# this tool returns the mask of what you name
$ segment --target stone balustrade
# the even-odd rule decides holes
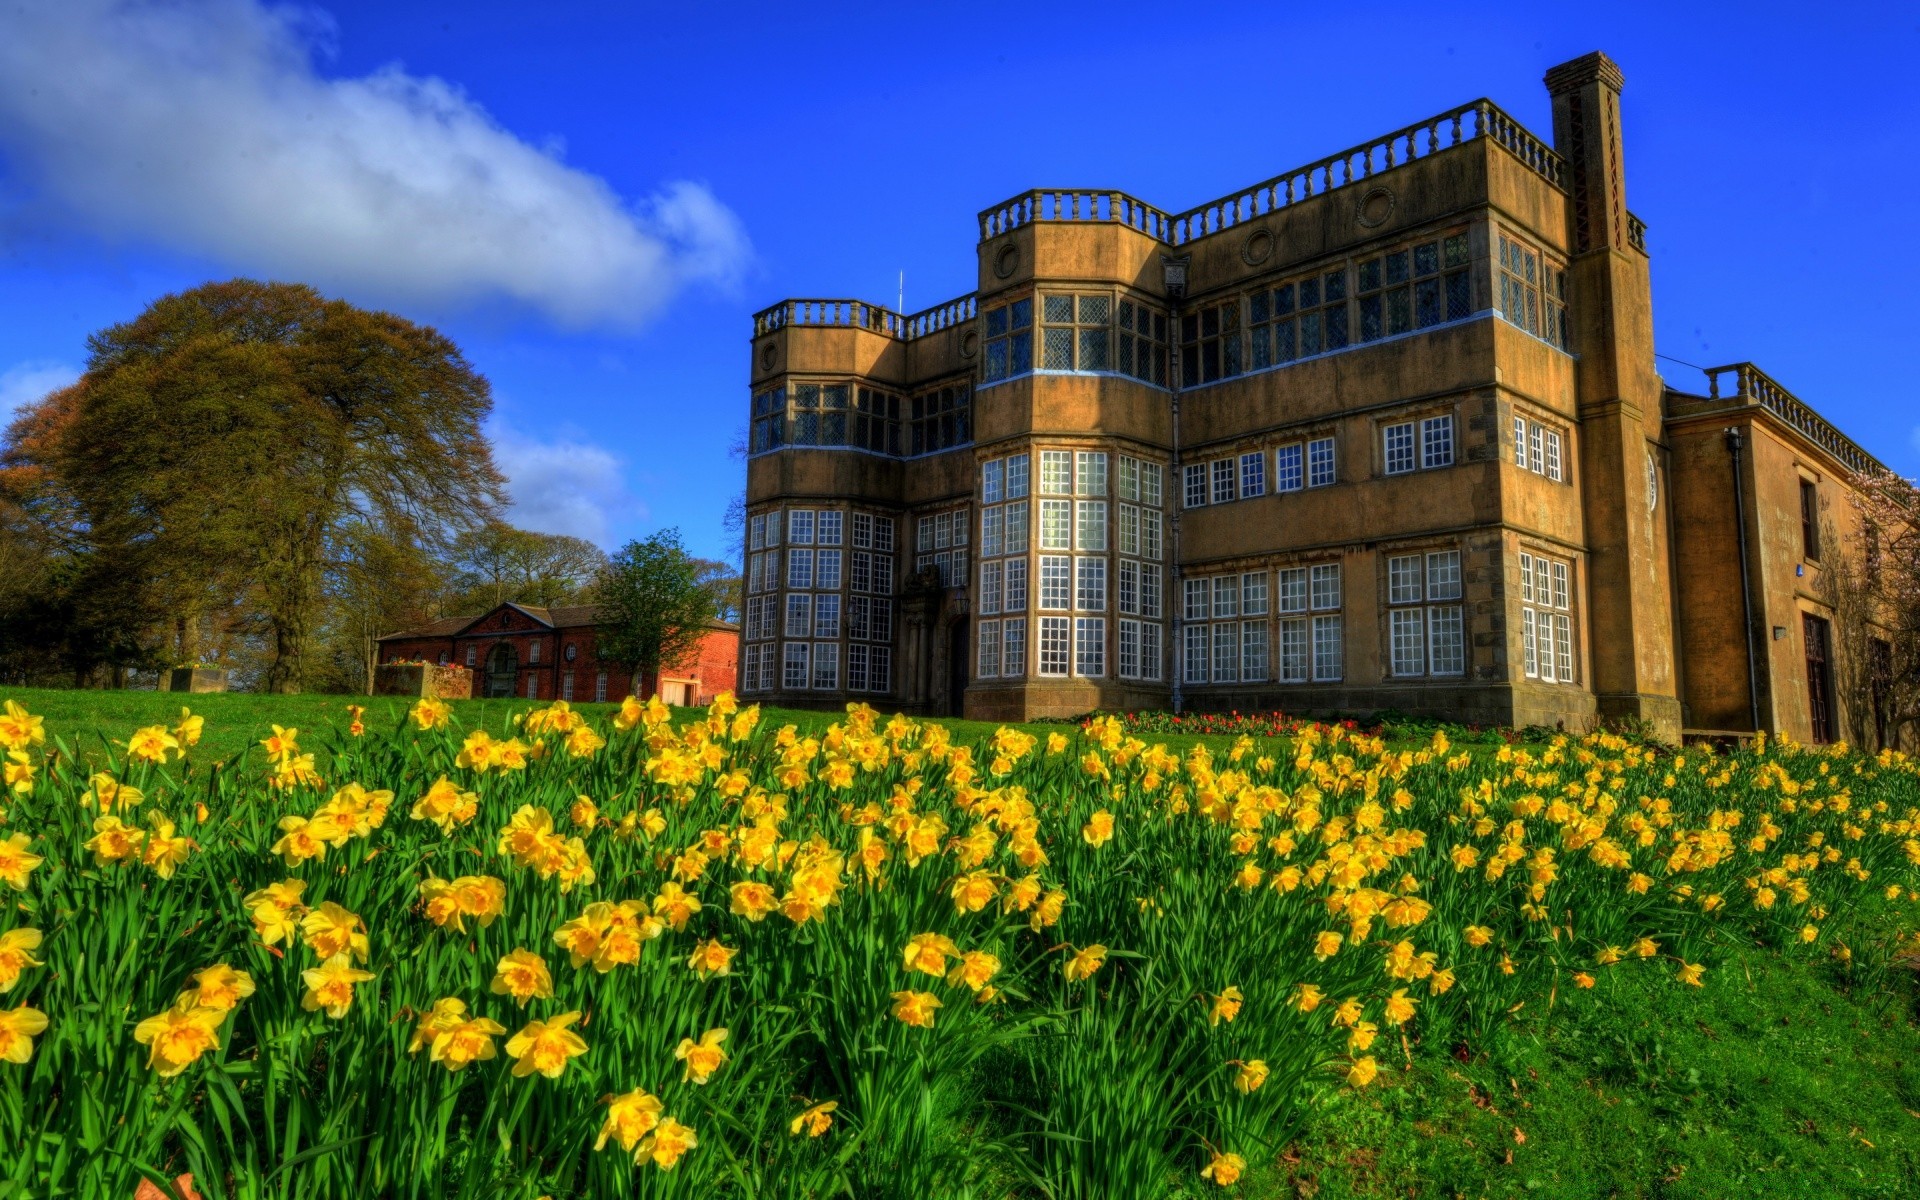
[[[1040,189],[1022,193],[979,214],[982,241],[1035,222],[1114,222],[1133,228],[1162,241],[1170,241],[1171,219],[1163,212],[1121,191],[1096,189]]]
[[[1864,474],[1885,473],[1887,468],[1818,413],[1749,361],[1706,369],[1710,399],[1733,399],[1764,406],[1825,450],[1854,472]],[[1732,391],[1723,393],[1723,379],[1731,374],[1733,380]]]
[[[1481,99],[1290,171],[1172,217],[1173,236],[1165,240],[1177,245],[1196,240],[1321,194],[1361,182],[1411,162],[1478,137],[1490,137],[1557,187],[1564,187],[1564,163],[1552,149],[1491,103]]]
[[[977,311],[977,296],[970,293],[908,316],[864,301],[844,299],[790,299],[755,313],[753,323],[756,337],[790,326],[858,328],[903,340],[909,340],[954,327],[973,319]]]
[[[1644,255],[1648,254],[1646,235],[1647,226],[1642,220],[1629,211],[1627,215],[1628,225],[1628,239],[1631,246]]]

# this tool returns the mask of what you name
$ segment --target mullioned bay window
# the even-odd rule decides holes
[[[1117,362],[1115,367],[1119,372],[1160,387],[1168,386],[1167,318],[1165,312],[1123,297],[1118,304]]]
[[[1041,367],[1046,370],[1102,372],[1112,369],[1112,329],[1113,301],[1111,295],[1044,294],[1041,299]]]
[[[979,622],[976,672],[981,678],[1016,677],[1026,674],[1026,614],[1028,602],[1031,455],[1022,453],[981,463],[980,483],[980,536],[978,540],[978,612],[984,619]]]
[[[1033,369],[1032,327],[1034,299],[1028,296],[985,310],[982,314],[985,337],[983,368],[984,381],[990,383],[1028,373]]]
[[[963,507],[938,513],[921,515],[916,523],[916,571],[935,570],[941,587],[965,586],[970,577],[968,551],[970,514],[967,508]]]
[[[1123,455],[1118,458],[1116,478],[1115,567],[1116,652],[1115,673],[1122,679],[1158,682],[1164,677],[1163,611],[1164,549],[1164,465]]]
[[[1242,372],[1242,337],[1239,299],[1236,297],[1183,315],[1181,319],[1181,378],[1183,387],[1191,387],[1237,376]]]
[[[1570,336],[1566,312],[1567,290],[1566,271],[1529,243],[1502,231],[1498,237],[1498,291],[1502,316],[1510,323],[1563,350],[1570,349]]]
[[[1471,312],[1471,285],[1467,234],[1460,233],[1425,241],[1360,260],[1354,269],[1359,342],[1366,342],[1468,317]]]
[[[761,392],[753,397],[749,452],[755,454],[790,446],[855,449],[892,456],[902,455],[901,406],[899,396],[873,387],[841,383],[799,382]]]
[[[971,388],[964,383],[935,388],[913,396],[910,402],[910,420],[909,454],[914,456],[947,450],[968,444],[972,441],[971,414]]]

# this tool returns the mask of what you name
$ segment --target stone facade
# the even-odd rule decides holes
[[[1781,582],[1799,532],[1799,480],[1814,479],[1825,511],[1841,514],[1849,473],[1872,461],[1808,409],[1747,366],[1720,369],[1744,382],[1727,397],[1672,390],[1655,368],[1646,226],[1626,208],[1618,67],[1597,53],[1548,72],[1554,127],[1551,145],[1481,100],[1176,216],[1114,191],[1030,191],[980,214],[977,291],[912,316],[857,301],[788,300],[754,317],[742,695],[789,705],[875,705],[1002,720],[1144,706],[1355,714],[1389,709],[1466,721],[1585,729],[1604,719],[1637,721],[1671,739],[1687,729],[1839,735],[1815,719],[1802,621],[1823,603],[1816,585]],[[1728,587],[1741,588],[1727,427],[1743,428],[1751,625],[1729,629]]]
[[[591,606],[536,607],[507,603],[481,615],[449,618],[379,638],[381,663],[415,661],[462,666],[473,674],[473,696],[618,703],[630,694],[658,695],[669,704],[706,705],[718,693],[737,687],[739,627],[726,622],[713,621],[688,660],[661,671],[658,678],[636,679],[629,669],[596,656],[595,611]]]

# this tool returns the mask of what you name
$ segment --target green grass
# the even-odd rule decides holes
[[[1702,991],[1676,988],[1666,978],[1609,970],[1592,992],[1561,992],[1550,1006],[1537,1002],[1482,1044],[1449,1040],[1378,1047],[1382,1064],[1396,1069],[1384,1087],[1332,1095],[1279,1157],[1254,1164],[1241,1187],[1226,1194],[1184,1177],[1173,1186],[1184,1196],[1237,1195],[1252,1200],[1358,1200],[1517,1197],[1719,1200],[1723,1198],[1906,1197],[1920,1195],[1920,982],[1885,944],[1856,946],[1858,967],[1756,945],[1737,946],[1715,964]],[[174,720],[184,702],[209,719],[201,762],[247,750],[273,723],[300,726],[316,749],[352,703],[365,703],[370,724],[387,727],[403,718],[406,701],[333,696],[178,695],[0,689],[46,718],[49,731],[88,753],[142,725]],[[499,699],[456,704],[461,723],[497,727],[532,702]],[[839,714],[771,709],[767,719],[817,734]],[[1855,929],[1893,931],[1901,917],[1892,911],[1863,913]],[[947,721],[961,741],[992,731],[993,723]],[[1187,735],[1146,738],[1177,747],[1233,739]],[[1071,726],[1031,725],[1042,735]]]
[[[1512,1027],[1500,1047],[1415,1047],[1412,1067],[1396,1087],[1335,1097],[1277,1164],[1250,1176],[1248,1195],[1263,1200],[1371,1200],[1387,1197],[1699,1198],[1910,1197],[1920,1193],[1920,1033],[1913,1020],[1919,993],[1910,970],[1857,978],[1834,966],[1785,959],[1757,946],[1731,955],[1698,994],[1625,976],[1604,976],[1598,989],[1549,1016]]]
[[[403,719],[411,702],[401,698],[332,695],[186,694],[139,691],[88,691],[0,687],[0,699],[15,699],[46,720],[48,729],[71,743],[81,755],[98,755],[108,742],[123,741],[136,728],[159,723],[173,725],[184,707],[207,717],[200,761],[227,759],[254,746],[278,724],[316,733],[347,724],[347,705],[364,705],[369,727],[386,729]],[[463,727],[501,729],[514,714],[544,707],[551,701],[494,699],[452,702],[456,718]],[[845,716],[844,711],[767,708],[766,721],[774,727],[792,723],[804,734],[818,735]],[[1235,740],[1225,735],[1146,735],[1144,739],[1182,752],[1197,742],[1225,748]],[[1004,723],[939,717],[960,743],[990,735]],[[1052,732],[1074,733],[1075,725],[1058,723],[1021,723],[1015,726],[1043,737]],[[575,703],[575,707],[600,723],[619,706],[612,704]],[[1265,752],[1278,752],[1288,744],[1285,739],[1255,738]],[[324,748],[319,737],[302,737],[302,745],[314,748],[324,767]]]

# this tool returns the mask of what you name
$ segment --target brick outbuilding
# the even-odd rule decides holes
[[[630,695],[659,696],[670,705],[707,705],[716,694],[736,688],[739,626],[718,620],[710,622],[696,649],[684,661],[661,670],[657,678],[637,679],[627,667],[600,659],[597,653],[597,609],[590,605],[544,607],[504,603],[483,614],[445,618],[378,638],[380,662],[417,660],[462,665],[475,672],[474,696],[618,702]]]

